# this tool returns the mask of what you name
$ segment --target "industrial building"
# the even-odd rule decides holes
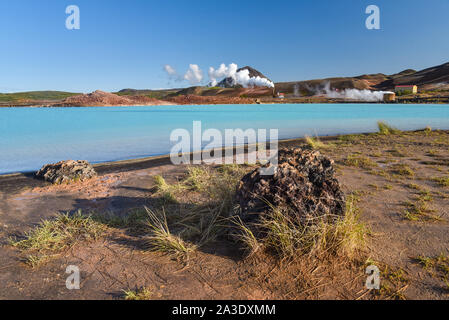
[[[398,93],[409,93],[416,94],[418,91],[418,87],[415,85],[399,85],[395,87],[395,92]]]

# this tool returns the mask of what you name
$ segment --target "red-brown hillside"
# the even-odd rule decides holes
[[[171,103],[152,98],[145,96],[119,96],[115,94],[101,91],[99,90],[88,94],[83,94],[70,97],[66,98],[61,102],[55,105],[62,106],[125,106],[148,105],[170,105]]]

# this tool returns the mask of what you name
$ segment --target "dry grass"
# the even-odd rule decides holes
[[[153,299],[154,294],[152,290],[148,288],[144,287],[136,290],[125,290],[123,291],[125,300],[149,300]]]
[[[185,255],[195,250],[195,246],[186,242],[177,235],[172,234],[169,229],[164,209],[160,212],[154,212],[150,209],[146,209],[148,214],[148,221],[147,223],[152,232],[147,238],[147,241],[153,250],[175,255]]]
[[[405,271],[401,268],[394,268],[386,265],[381,268],[381,286],[379,291],[375,291],[374,294],[380,298],[386,300],[407,300],[404,292],[407,288],[409,284],[409,280]]]
[[[224,165],[214,168],[203,166],[193,166],[188,168],[186,177],[175,185],[170,185],[160,177],[156,178],[157,182],[158,193],[169,193],[173,200],[169,206],[165,206],[156,210],[147,210],[150,217],[148,225],[152,231],[148,241],[156,250],[178,255],[185,255],[202,246],[214,241],[221,235],[226,234],[229,223],[228,219],[233,211],[235,193],[237,184],[250,167],[245,165]],[[185,191],[189,191],[189,196],[194,199],[194,203],[189,203],[190,199],[186,197]]]
[[[409,166],[405,164],[396,164],[391,167],[392,174],[393,173],[402,176],[410,177],[414,177],[415,176],[415,172]]]
[[[58,215],[55,219],[42,221],[40,224],[29,232],[25,234],[25,239],[19,240],[12,240],[10,244],[22,250],[49,251],[60,251],[69,248],[79,241],[92,240],[96,240],[104,233],[106,228],[103,224],[96,221],[90,216],[84,216],[79,212],[74,215],[64,214]]]
[[[97,221],[91,216],[84,216],[80,211],[75,215],[61,214],[54,219],[41,221],[41,223],[30,231],[26,233],[22,239],[10,239],[10,244],[23,252],[28,254],[24,260],[24,263],[33,268],[38,267],[47,262],[53,257],[57,256],[58,253],[71,247],[79,242],[99,239],[105,233],[107,226]]]
[[[370,159],[370,158],[360,155],[354,154],[350,154],[352,155],[348,155],[344,162],[345,165],[350,166],[366,169],[371,169],[375,167],[378,167],[378,164]]]
[[[385,122],[380,121],[376,124],[378,125],[379,134],[384,135],[397,134],[401,132],[401,131],[397,129],[392,127]]]
[[[169,185],[162,176],[158,175],[157,175],[153,177],[155,185],[158,195],[160,195],[164,203],[175,203],[177,202],[176,198],[175,193],[179,192],[182,188],[183,187],[179,184]]]
[[[323,217],[312,222],[308,223],[299,223],[295,220],[283,209],[272,207],[270,211],[260,219],[260,222],[253,226],[240,223],[239,226],[241,230],[239,240],[243,241],[248,251],[253,252],[261,247],[274,254],[281,259],[291,259],[295,257],[307,255],[322,258],[326,256],[342,256],[352,259],[358,251],[362,250],[367,232],[366,227],[359,220],[359,210],[355,204],[355,200],[351,197],[347,202],[346,212],[343,217]],[[255,228],[259,230],[263,230],[264,237],[257,241],[252,231]]]
[[[442,221],[441,217],[434,214],[436,210],[429,208],[428,204],[432,199],[427,196],[423,195],[419,197],[413,202],[406,202],[404,203],[407,208],[404,212],[404,216],[407,220],[414,221]]]
[[[436,257],[432,257],[420,256],[416,259],[419,263],[426,270],[434,276],[435,276],[442,280],[444,284],[444,288],[449,294],[449,256],[444,254],[440,254],[440,255]]]
[[[432,181],[436,182],[439,186],[444,187],[449,187],[449,176],[447,177],[436,177],[432,178]]]
[[[321,141],[318,137],[313,138],[308,136],[305,137],[306,143],[310,148],[311,148],[315,150],[320,150],[332,148],[335,146],[331,144],[326,144]]]

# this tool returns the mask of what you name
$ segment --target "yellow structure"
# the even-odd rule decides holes
[[[396,98],[396,94],[392,92],[386,92],[388,93],[384,93],[383,100],[386,102],[394,102]]]
[[[418,87],[415,85],[399,85],[395,87],[395,92],[398,93],[409,93],[416,94],[418,91]]]

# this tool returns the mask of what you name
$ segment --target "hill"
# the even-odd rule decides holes
[[[302,99],[314,98],[305,102],[325,102],[322,94],[319,101],[313,100],[326,88],[334,90],[354,89],[383,90],[393,90],[396,85],[405,85],[412,84],[419,85],[419,92],[438,96],[441,92],[445,92],[442,96],[449,95],[449,62],[441,65],[418,71],[411,69],[407,69],[398,73],[387,75],[382,73],[361,75],[352,77],[338,77],[300,81],[281,82],[275,83],[275,90],[265,87],[245,88],[234,84],[232,78],[226,78],[219,82],[216,87],[200,86],[181,88],[150,90],[124,89],[110,96],[106,93],[99,91],[86,95],[81,95],[76,93],[55,91],[42,91],[0,94],[0,106],[56,105],[128,105],[132,104],[141,105],[161,104],[163,99],[171,103],[236,103],[234,98],[251,99],[261,99],[266,102],[278,102],[278,99],[273,99],[273,93],[282,92],[290,99],[297,98],[298,102]],[[249,66],[245,66],[236,71],[249,70],[249,77],[259,77],[271,80],[259,71]],[[205,100],[200,97],[210,97]],[[336,102],[332,99],[327,102]]]
[[[121,96],[111,93],[98,90],[88,94],[83,94],[69,97],[60,102],[55,104],[54,106],[120,106],[152,105],[170,105],[171,103],[152,98],[145,96]]]
[[[383,89],[390,89],[397,85],[405,85],[414,84],[419,86],[423,90],[449,90],[449,62],[444,64],[419,71],[409,70],[403,71],[403,72],[391,77],[385,81],[377,85],[376,88]]]
[[[20,102],[24,103],[38,100],[47,101],[56,101],[61,100],[67,98],[71,96],[78,95],[79,93],[64,92],[58,91],[33,91],[31,92],[7,93],[0,93],[0,103],[15,103]]]

